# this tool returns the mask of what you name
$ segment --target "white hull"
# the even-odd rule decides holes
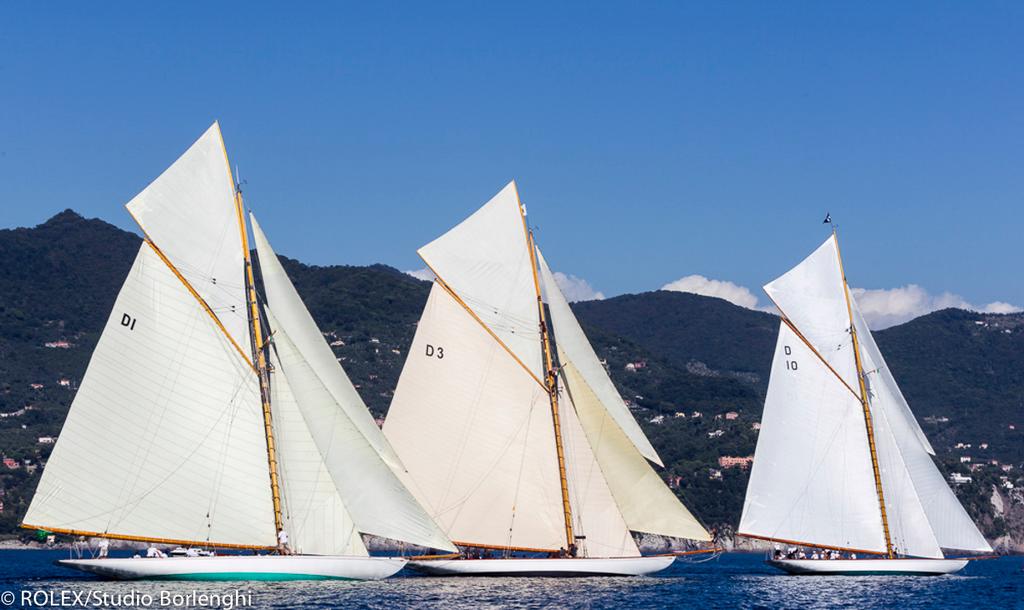
[[[675,556],[658,556],[652,557],[607,558],[519,558],[497,559],[446,559],[409,561],[409,567],[421,573],[440,576],[534,576],[563,577],[598,576],[637,576],[651,574],[667,568],[673,563]]]
[[[767,560],[768,564],[792,574],[801,575],[943,575],[957,572],[965,567],[969,561],[958,559],[841,559],[833,560],[793,559]]]
[[[92,573],[107,578],[122,579],[205,580],[310,580],[333,579],[374,580],[386,578],[401,570],[407,560],[399,558],[297,555],[285,556],[274,555],[252,556],[230,555],[209,557],[126,558],[59,560],[56,565]]]

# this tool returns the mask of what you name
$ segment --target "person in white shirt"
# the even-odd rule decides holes
[[[283,529],[279,530],[277,535],[278,541],[277,549],[279,554],[284,555],[290,555],[291,551],[288,545],[289,540],[287,532]]]
[[[186,551],[186,557],[198,557],[199,555],[197,549],[189,547]]]
[[[167,555],[154,546],[150,546],[147,550],[146,557],[149,558],[163,558]]]
[[[98,553],[97,558],[107,558],[109,549],[109,542],[106,538],[101,538],[98,544]]]

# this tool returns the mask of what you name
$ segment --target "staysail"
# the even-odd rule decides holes
[[[943,479],[931,457],[933,451],[896,384],[845,282],[835,233],[804,261],[764,288],[783,314],[761,429],[739,532],[756,537],[886,553],[890,543],[897,554],[941,559],[943,547],[986,552],[991,549]],[[875,442],[875,456],[870,455],[869,432]],[[883,523],[888,525],[888,541]]]
[[[394,469],[401,469],[400,462],[333,354],[292,284],[257,222],[251,219],[267,301],[267,312],[276,359],[275,376],[285,381],[318,454],[357,529],[362,532],[437,549],[452,550],[456,549],[400,481]]]
[[[707,541],[712,538],[669,488],[646,460],[661,464],[656,453],[623,401],[585,335],[545,260],[538,250],[538,259],[545,297],[549,310],[564,382],[573,412],[585,432],[594,465],[614,496],[617,507],[630,530],[686,539]]]

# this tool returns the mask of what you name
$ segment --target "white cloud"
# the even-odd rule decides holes
[[[554,278],[566,299],[571,302],[593,300],[603,300],[606,296],[601,292],[596,290],[584,279],[573,275],[560,272],[554,272]]]
[[[874,289],[852,288],[852,292],[869,326],[873,329],[881,329],[896,325],[937,310],[951,307],[986,313],[1012,313],[1022,311],[1020,307],[1004,302],[998,301],[979,306],[970,303],[960,295],[948,292],[934,295],[919,285],[911,284],[906,286],[889,289]]]
[[[661,290],[684,292],[720,298],[739,306],[751,309],[758,309],[758,299],[749,289],[729,281],[710,279],[701,275],[689,275],[664,285]]]
[[[404,273],[421,280],[429,281],[433,281],[435,277],[434,273],[428,268],[421,268],[423,269],[405,271]]]

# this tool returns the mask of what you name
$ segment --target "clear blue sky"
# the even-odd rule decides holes
[[[231,156],[248,182],[246,194],[279,252],[317,264],[382,262],[404,269],[420,268],[415,249],[457,222],[515,177],[548,259],[555,268],[584,278],[606,294],[649,290],[694,272],[756,288],[794,264],[825,236],[820,220],[828,210],[839,223],[851,283],[871,289],[918,283],[931,292],[954,291],[973,303],[1001,300],[1024,305],[1021,244],[1024,225],[1024,5],[1017,3],[773,3],[508,3],[501,8],[490,3],[55,3],[0,3],[0,227],[35,225],[66,206],[130,229],[123,205],[218,118]]]

